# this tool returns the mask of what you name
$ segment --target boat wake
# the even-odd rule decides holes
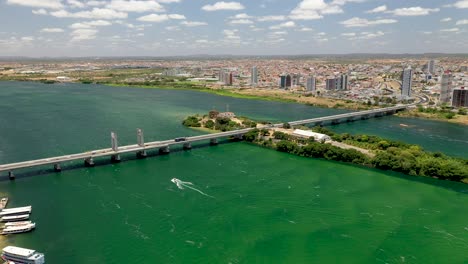
[[[212,198],[216,198],[205,193],[200,190],[193,187],[193,183],[189,182],[185,182],[180,180],[176,178],[172,178],[174,179],[171,179],[171,182],[175,183],[178,188],[182,190],[185,188],[183,187],[191,189],[198,192],[203,195]]]

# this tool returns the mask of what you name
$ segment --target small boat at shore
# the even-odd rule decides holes
[[[4,216],[0,218],[0,221],[3,222],[9,222],[20,221],[29,219],[29,214],[21,214],[23,215],[18,215]]]
[[[0,216],[12,215],[17,214],[30,214],[32,210],[32,206],[26,206],[24,207],[20,207],[14,208],[4,209],[0,211]]]
[[[5,208],[8,202],[8,197],[3,197],[0,201],[0,210],[6,209]]]
[[[45,263],[45,261],[44,254],[42,253],[37,252],[34,250],[23,248],[11,246],[4,247],[1,257],[5,260],[10,264],[13,263],[36,264],[41,264]]]
[[[25,225],[32,224],[32,221],[20,221],[18,222],[9,222],[5,223],[4,227],[17,226],[21,226]]]
[[[2,232],[0,233],[3,235],[13,234],[20,233],[28,232],[34,229],[35,227],[35,223],[32,223],[30,224],[18,226],[11,226],[4,228]]]

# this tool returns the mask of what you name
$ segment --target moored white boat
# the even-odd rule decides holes
[[[25,220],[29,219],[29,214],[21,214],[23,215],[18,215],[4,216],[0,218],[0,221],[3,222],[7,222],[18,221]]]
[[[32,223],[32,221],[20,221],[18,222],[9,222],[5,223],[4,227],[14,226],[18,226],[27,225]]]
[[[30,224],[18,226],[13,226],[5,227],[1,233],[3,235],[13,234],[20,233],[28,232],[34,229],[35,227],[35,223],[32,223]]]
[[[12,263],[34,264],[41,264],[45,263],[45,261],[44,254],[35,251],[35,250],[17,247],[12,246],[8,246],[4,248],[3,247],[2,257],[4,260],[14,262]]]
[[[0,215],[1,216],[17,214],[30,214],[32,210],[32,206],[24,206],[26,207],[21,207],[5,209],[1,210]]]

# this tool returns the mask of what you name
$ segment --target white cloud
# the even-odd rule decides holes
[[[366,13],[378,13],[385,12],[387,10],[387,6],[385,5],[381,5],[383,6],[379,6],[371,10],[366,11]]]
[[[253,21],[252,21],[248,19],[234,19],[236,20],[232,20],[228,23],[233,24],[253,24]]]
[[[72,37],[71,41],[78,41],[95,39],[98,32],[98,30],[94,29],[76,29],[70,34]]]
[[[364,19],[362,18],[354,17],[352,18],[341,22],[339,23],[343,25],[346,27],[366,27],[376,25],[385,24],[389,24],[396,23],[399,21],[392,19],[388,19],[370,20]]]
[[[341,34],[342,36],[347,38],[350,40],[367,40],[384,36],[385,34],[385,33],[381,31],[376,31],[378,32],[361,32],[360,34],[354,33],[343,33]]]
[[[264,22],[277,21],[282,21],[286,20],[286,16],[280,15],[274,15],[272,16],[265,16],[259,17],[256,19],[260,22]]]
[[[90,11],[82,11],[74,13],[71,13],[67,11],[63,10],[56,11],[52,12],[50,12],[50,15],[61,18],[76,18],[99,19],[118,19],[127,18],[127,13],[115,11],[116,10],[101,8],[94,8]]]
[[[205,22],[193,21],[183,21],[179,24],[189,27],[205,26],[209,25]]]
[[[308,32],[313,31],[313,29],[308,27],[303,27],[301,28],[296,30],[296,31],[303,32]]]
[[[456,28],[443,29],[440,31],[445,32],[458,32],[459,30],[459,28],[458,28],[454,27]]]
[[[233,19],[249,19],[253,17],[249,15],[248,15],[245,13],[240,13],[242,14],[238,14],[229,18]]]
[[[439,20],[442,22],[448,22],[452,20],[452,18],[448,17],[443,19]]]
[[[366,0],[335,0],[327,3],[323,0],[303,0],[290,12],[289,18],[295,20],[310,20],[319,19],[323,18],[323,15],[334,14],[339,14],[344,12],[342,6],[346,4],[351,2],[358,3],[364,2]]]
[[[32,13],[36,15],[46,15],[48,14],[47,10],[43,9],[40,9],[36,10],[32,10]]]
[[[456,22],[456,25],[467,25],[468,24],[468,20],[460,20]]]
[[[106,2],[104,1],[93,1],[95,0],[86,2],[86,5],[89,6],[102,6],[106,4]]]
[[[180,0],[158,0],[158,2],[163,3],[178,3],[182,1]]]
[[[83,28],[91,28],[101,26],[109,26],[113,24],[108,21],[102,20],[97,20],[95,21],[90,21],[79,23],[75,23],[71,25],[70,24],[70,28],[76,29]]]
[[[60,0],[6,0],[7,4],[18,5],[26,6],[31,7],[42,8],[59,9],[64,7]]]
[[[431,13],[440,11],[440,9],[438,8],[431,9],[429,8],[424,8],[417,6],[419,7],[400,8],[390,11],[388,12],[391,13],[392,13],[397,16],[421,16],[428,15]]]
[[[162,22],[173,19],[174,20],[181,20],[185,19],[185,16],[184,15],[176,14],[151,14],[149,15],[148,15],[137,18],[138,21],[149,22],[153,22],[157,23]]]
[[[60,28],[44,28],[40,30],[40,32],[49,33],[59,33],[64,32],[64,30]]]
[[[163,6],[157,2],[155,1],[150,1],[128,0],[113,0],[105,7],[107,8],[119,11],[128,12],[163,12],[165,11]]]
[[[23,41],[30,42],[28,41],[33,41],[34,39],[34,37],[30,36],[24,36],[26,37],[21,37],[21,40]]]
[[[82,8],[86,7],[86,4],[80,1],[76,0],[67,0],[67,3],[73,8]]]
[[[221,1],[223,2],[218,2],[212,5],[206,5],[202,7],[202,10],[206,11],[210,11],[229,10],[242,10],[246,8],[240,3],[238,2],[227,2]]]
[[[276,25],[270,27],[270,29],[276,29],[287,28],[291,28],[296,26],[295,22],[291,21],[287,21],[289,22],[286,22]]]
[[[467,8],[468,8],[468,0],[460,0],[462,1],[457,1],[457,2],[453,4],[453,6],[460,9]]]
[[[238,31],[239,30],[233,29],[235,30],[223,30],[224,38],[230,41],[236,41],[236,42],[240,41],[240,36],[237,35]]]

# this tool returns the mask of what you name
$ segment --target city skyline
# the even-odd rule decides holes
[[[384,53],[462,53],[468,51],[468,19],[466,15],[468,8],[468,0],[414,1],[346,0],[300,0],[290,1],[270,0],[248,1],[217,1],[159,0],[153,1],[131,0],[83,1],[73,0],[0,0],[0,21],[4,26],[0,31],[0,56],[60,57],[101,56],[169,56],[203,54],[214,55],[284,55],[317,54]]]

